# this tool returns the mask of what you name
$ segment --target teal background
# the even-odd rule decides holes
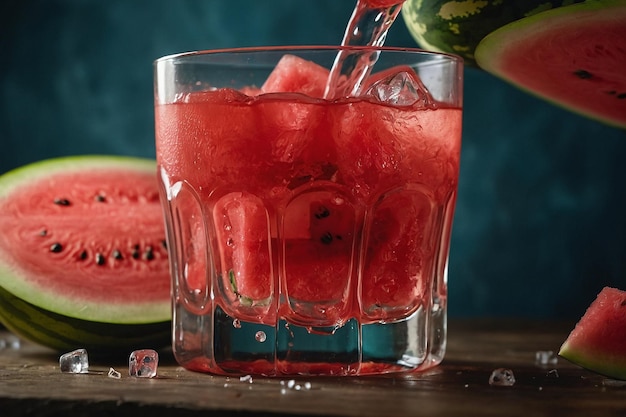
[[[626,210],[624,155],[626,151],[626,132],[582,117],[535,98],[477,69],[465,70],[465,107],[461,178],[449,269],[451,316],[537,316],[576,319],[605,284],[625,288]],[[36,160],[67,155],[96,153],[154,157],[152,93],[152,61],[162,55],[191,50],[260,45],[293,44],[338,44],[354,4],[353,0],[134,0],[3,0],[0,13],[0,173]],[[389,33],[388,46],[416,46],[400,19]]]

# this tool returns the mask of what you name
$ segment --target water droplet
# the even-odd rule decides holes
[[[232,321],[233,327],[238,329],[241,328],[241,323],[239,319],[233,319],[233,323]]]
[[[232,238],[228,238],[226,242],[226,245],[230,247],[234,246],[234,240]]]
[[[256,331],[255,337],[256,341],[260,342],[261,343],[265,342],[267,337],[266,338],[266,334],[262,331],[258,331],[257,333]]]

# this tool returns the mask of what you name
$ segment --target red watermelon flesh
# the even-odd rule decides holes
[[[283,56],[265,82],[261,89],[261,93],[279,93],[284,92],[301,93],[314,98],[323,98],[329,75],[329,70],[319,65],[296,56],[287,54]]]
[[[432,200],[419,191],[399,190],[390,194],[377,204],[372,214],[362,281],[362,303],[364,312],[369,320],[380,320],[407,315],[417,309],[426,292],[433,273],[432,261],[437,241],[433,226],[436,218],[432,205]]]
[[[219,268],[223,282],[222,286],[237,297],[239,302],[247,306],[259,303],[267,304],[273,293],[273,286],[269,224],[268,215],[263,203],[258,197],[246,193],[235,192],[226,195],[219,199],[214,208],[214,221],[220,256]]]
[[[170,320],[170,281],[164,229],[153,161],[119,157],[69,157],[35,163],[4,175],[0,187],[0,285],[8,292],[33,305],[54,313],[87,321],[129,324]]]
[[[282,60],[263,88],[263,93],[253,98],[222,101],[226,93],[215,92],[218,98],[188,98],[186,105],[157,106],[157,136],[176,132],[176,141],[157,140],[157,156],[172,182],[184,179],[196,189],[203,189],[202,205],[213,211],[222,298],[227,313],[242,319],[274,324],[276,304],[280,303],[280,315],[293,322],[310,326],[333,326],[353,316],[368,321],[402,319],[419,307],[419,297],[426,294],[434,267],[425,260],[439,246],[436,240],[426,247],[435,210],[425,205],[428,198],[439,210],[451,203],[458,175],[461,110],[449,108],[416,111],[412,107],[394,108],[369,100],[323,101],[300,95],[273,94],[274,90],[304,89],[324,94],[328,70],[300,58],[290,57]],[[372,216],[366,220],[365,207],[375,204],[386,192],[394,196],[384,198]],[[419,182],[423,188],[398,191],[398,184]],[[364,276],[360,287],[356,281],[366,269],[371,278]],[[415,264],[409,268],[399,265],[406,260]],[[383,228],[376,232],[363,222]],[[410,210],[404,210],[405,204],[417,204]],[[362,235],[371,232],[370,240]],[[420,225],[412,216],[419,216]]]
[[[350,307],[350,288],[354,286],[353,280],[354,272],[355,235],[357,226],[357,210],[347,197],[338,192],[317,190],[307,192],[298,196],[287,205],[284,214],[284,232],[285,238],[283,270],[285,292],[289,307],[283,314],[295,321],[310,325],[333,325],[341,321]]]
[[[615,288],[605,287],[594,300],[561,347],[559,354],[563,357],[585,368],[613,378],[626,380],[626,292]]]
[[[536,95],[576,112],[618,127],[626,128],[626,23],[626,3],[622,0],[603,0],[586,2],[557,8],[512,22],[486,36],[476,48],[476,59],[480,67]]]

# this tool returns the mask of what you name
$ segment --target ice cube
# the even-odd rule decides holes
[[[515,377],[513,371],[509,369],[503,368],[496,368],[491,374],[489,378],[489,385],[494,386],[513,386],[515,383]]]
[[[81,348],[64,354],[60,356],[59,361],[59,365],[62,373],[88,373],[89,365],[88,359],[88,355],[86,349]]]
[[[18,350],[21,348],[21,344],[20,339],[16,336],[10,334],[4,337],[0,337],[0,350],[5,349]]]
[[[537,351],[535,354],[535,364],[539,366],[553,365],[558,362],[558,358],[556,354],[552,351]]]
[[[401,106],[409,106],[416,105],[422,108],[431,107],[434,101],[430,93],[415,73],[407,71],[400,71],[387,76],[376,81],[365,91],[365,96],[386,103]]]
[[[158,359],[158,353],[151,349],[143,349],[139,350],[136,350],[131,353],[129,359],[129,375],[131,376],[145,378],[152,378],[157,375]]]

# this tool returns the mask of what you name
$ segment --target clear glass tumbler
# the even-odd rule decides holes
[[[271,47],[193,52],[164,57],[155,62],[155,110],[157,158],[173,284],[173,351],[180,364],[188,369],[226,375],[362,375],[425,370],[441,362],[446,346],[447,261],[459,172],[462,108],[462,61],[457,57],[411,49],[318,47]],[[334,62],[353,59],[354,73],[342,75],[341,81],[355,84],[350,97],[338,97],[326,89]]]

